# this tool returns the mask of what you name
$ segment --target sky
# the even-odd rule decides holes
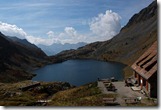
[[[103,41],[108,40],[115,36],[115,35],[119,33],[120,29],[124,26],[133,15],[149,5],[153,0],[0,0],[0,31],[4,34],[10,36],[15,36],[21,39],[26,39],[30,42],[37,45],[40,44],[46,45],[50,45],[54,43],[72,43],[85,42],[89,43],[97,41]]]

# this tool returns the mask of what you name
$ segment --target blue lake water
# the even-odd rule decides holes
[[[120,80],[124,79],[123,78],[123,68],[126,66],[120,63],[110,62],[106,62],[94,60],[69,60],[64,62],[50,65],[48,65],[39,69],[36,70],[32,73],[36,73],[38,75],[32,79],[36,81],[59,81],[68,82],[73,85],[79,86],[84,84],[92,82],[97,81],[98,78],[108,78],[115,77],[115,79]]]

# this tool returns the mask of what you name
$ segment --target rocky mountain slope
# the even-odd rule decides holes
[[[151,46],[153,42],[157,40],[157,3],[158,2],[154,1],[147,7],[142,10],[138,13],[133,16],[129,21],[126,26],[123,27],[118,35],[115,36],[110,40],[102,42],[98,42],[92,43],[77,49],[77,50],[71,49],[73,50],[70,50],[64,51],[55,56],[50,57],[55,61],[55,59],[59,59],[59,61],[63,61],[68,59],[81,58],[89,58],[107,61],[115,61],[130,65],[141,55]]]
[[[8,36],[8,40],[12,41],[17,44],[21,45],[33,50],[38,51],[43,54],[45,55],[45,54],[41,49],[36,46],[37,45],[32,44],[25,39],[20,39],[16,37],[14,37]]]
[[[34,75],[28,72],[27,71],[37,67],[40,67],[49,61],[46,60],[47,57],[45,53],[35,46],[35,48],[32,47],[33,45],[29,43],[27,44],[29,45],[24,44],[21,42],[20,41],[18,42],[11,39],[10,39],[1,33],[0,34],[0,81],[3,82],[8,82],[17,81],[25,79],[30,79]]]

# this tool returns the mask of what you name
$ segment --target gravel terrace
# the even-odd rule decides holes
[[[129,87],[125,86],[125,83],[123,81],[113,82],[112,82],[116,88],[118,90],[116,92],[108,91],[107,90],[105,86],[102,81],[98,81],[98,86],[102,92],[104,94],[117,93],[118,94],[118,98],[117,96],[116,101],[122,106],[126,106],[126,104],[123,98],[127,98],[134,97],[132,98],[136,97],[134,98],[139,97],[141,97],[141,99],[148,98],[146,96],[142,94],[138,91],[134,91]]]

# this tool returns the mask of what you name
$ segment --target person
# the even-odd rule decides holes
[[[127,80],[125,80],[125,86],[129,86],[127,84]]]

